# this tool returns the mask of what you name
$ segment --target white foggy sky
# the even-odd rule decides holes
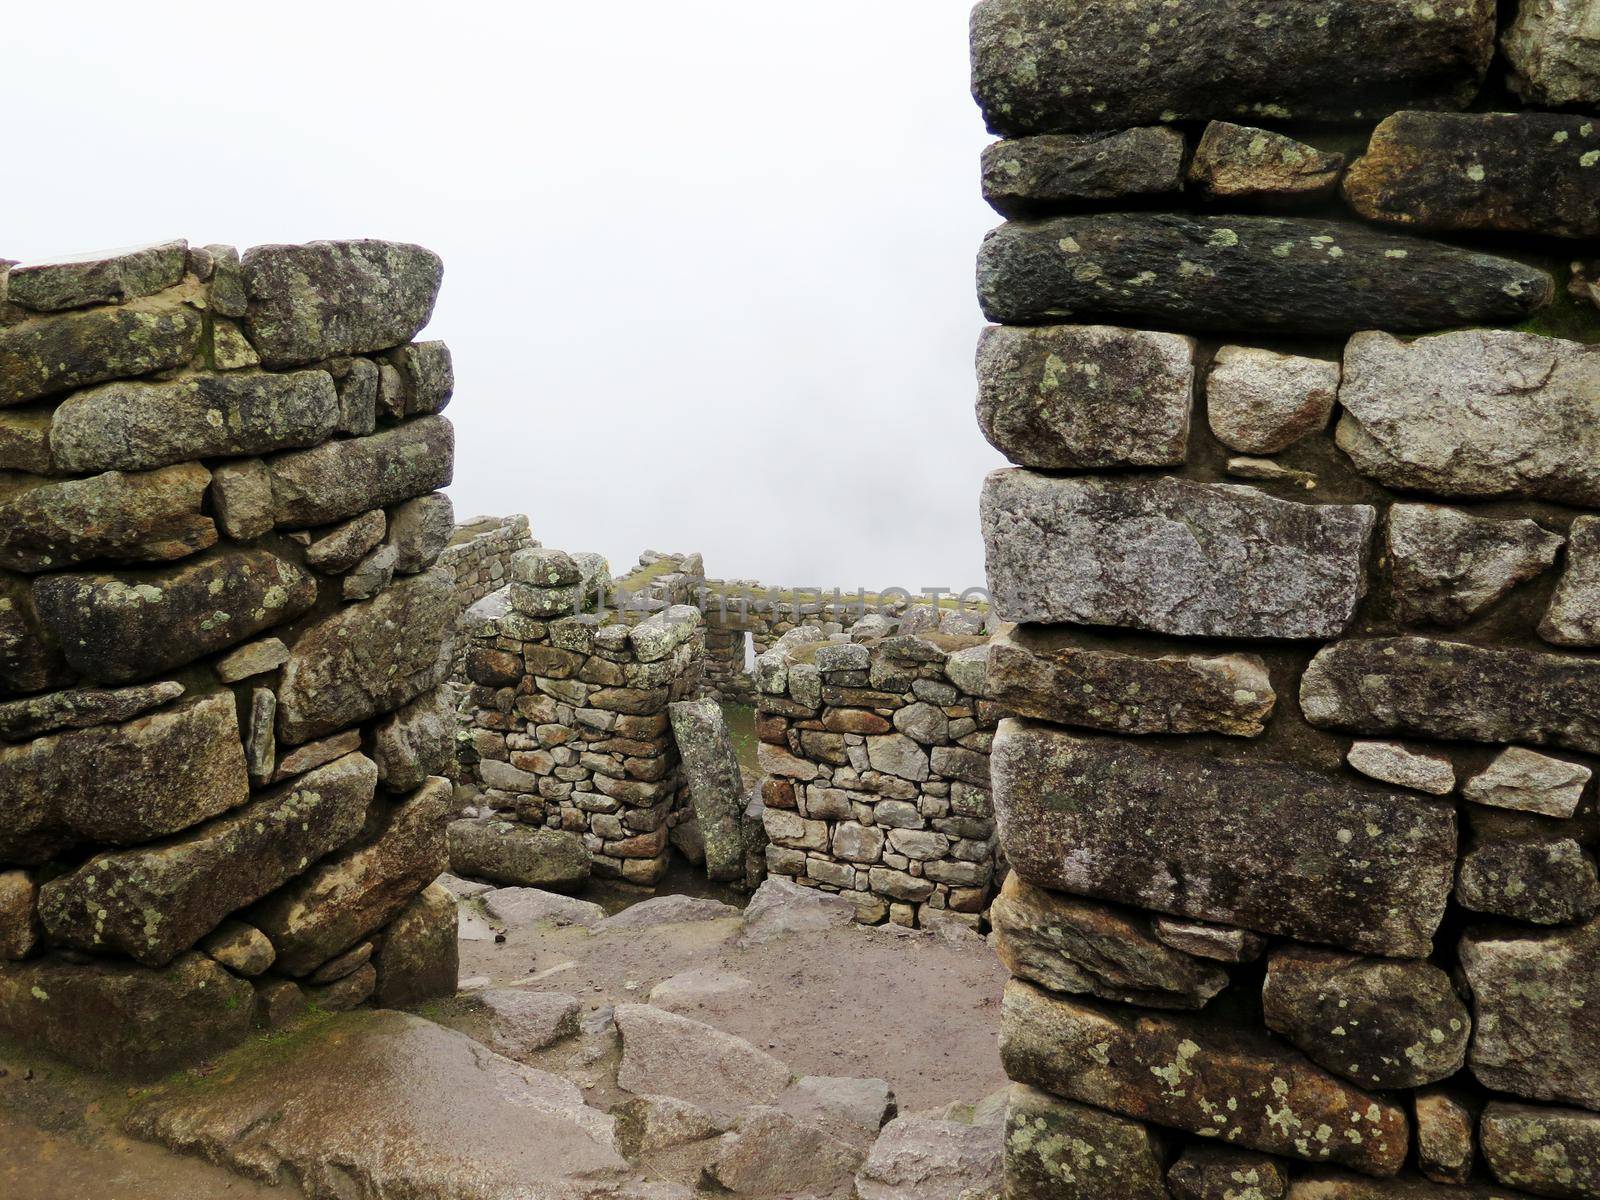
[[[972,282],[974,252],[996,218],[978,198],[977,156],[987,139],[967,91],[966,0],[619,0],[521,4],[96,2],[14,6],[6,12],[6,185],[0,191],[0,253],[18,259],[177,237],[239,245],[369,236],[422,242],[445,257],[445,285],[428,335],[447,339],[456,357],[457,514],[526,512],[544,544],[606,553],[619,572],[644,548],[703,551],[712,575],[758,577],[769,583],[958,588],[983,582],[976,502],[982,474],[999,464],[972,419],[972,352],[981,323]]]

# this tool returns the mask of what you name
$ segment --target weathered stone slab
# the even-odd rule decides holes
[[[36,909],[38,888],[36,880],[26,870],[0,870],[0,960],[19,960],[31,956],[39,943],[40,930]]]
[[[1469,930],[1459,945],[1460,961],[1473,991],[1476,1029],[1469,1057],[1471,1071],[1485,1087],[1519,1096],[1600,1110],[1600,919],[1585,924],[1551,931]]]
[[[999,141],[986,148],[982,156],[982,184],[985,201],[1006,217],[1022,217],[1067,209],[1090,202],[1171,194],[1182,191],[1185,139],[1180,131],[1162,126],[1147,127],[1073,135],[1046,135]]]
[[[1348,122],[1388,112],[1408,102],[1421,107],[1462,108],[1475,97],[1493,51],[1495,12],[1492,0],[1473,0],[1447,9],[1360,0],[1285,5],[1267,0],[1217,0],[1213,3],[1172,5],[1161,0],[1134,0],[1108,8],[1087,8],[1070,0],[983,0],[971,15],[973,91],[991,130],[1002,135],[1226,117]]]
[[[1456,832],[1454,808],[1439,802],[1371,787],[1285,763],[1211,759],[1109,738],[1075,736],[1041,725],[1008,719],[1000,724],[992,758],[993,795],[1001,842],[1014,870],[1036,886],[1127,903],[1148,909],[1386,955],[1427,955],[1454,881]]]
[[[308,450],[284,453],[270,459],[274,522],[279,528],[317,526],[348,518],[447,486],[452,480],[454,437],[450,422],[441,416],[423,417],[366,437],[335,440]]]
[[[979,383],[978,420],[985,437],[1012,462],[1028,467],[1051,469],[1179,465],[1185,460],[1193,401],[1196,341],[1181,335],[1097,326],[1050,326],[1033,329],[991,325],[981,336],[977,361]]]
[[[1162,942],[1193,956],[1229,963],[1252,962],[1260,958],[1268,939],[1246,930],[1203,922],[1183,920],[1159,915],[1152,923],[1153,932]]]
[[[1463,1067],[1472,1030],[1469,1014],[1444,971],[1428,962],[1367,958],[1292,946],[1276,950],[1270,957],[1262,994],[1264,1021],[1319,1065],[1364,1087],[1384,1089],[1415,1088],[1447,1078]]]
[[[1224,346],[1218,351],[1206,381],[1207,415],[1212,432],[1230,448],[1251,454],[1275,454],[1303,438],[1326,428],[1335,404],[1340,377],[1339,363],[1240,346]]]
[[[1124,734],[1169,734],[1218,733],[1249,738],[1260,734],[1277,701],[1264,661],[1253,655],[1149,655],[1098,647],[1081,634],[1065,628],[1025,625],[1004,630],[990,645],[986,686],[990,697],[1011,713],[1061,724]]]
[[[128,683],[190,662],[301,615],[316,601],[315,581],[303,568],[264,549],[216,550],[172,567],[153,570],[45,576],[35,581],[34,594],[41,620],[59,641],[67,661],[87,678],[106,683]]]
[[[1086,995],[1154,1008],[1199,1009],[1228,984],[1226,972],[1165,945],[1153,934],[1148,916],[1031,886],[1012,872],[990,910],[990,920],[997,937],[995,951],[1011,973],[1057,992]]]
[[[1493,1100],[1484,1110],[1481,1124],[1483,1152],[1497,1181],[1544,1196],[1589,1200],[1600,1197],[1600,1115],[1579,1110],[1517,1105]]]
[[[1216,201],[1253,203],[1274,208],[1317,202],[1330,196],[1337,186],[1344,164],[1343,154],[1325,153],[1281,133],[1215,120],[1206,127],[1188,169],[1187,179],[1204,197]]]
[[[191,307],[168,299],[156,298],[132,302],[125,306],[63,313],[0,328],[0,408],[118,377],[135,376],[184,365],[198,353],[202,330],[202,316]]]
[[[440,569],[398,581],[370,600],[338,609],[303,631],[293,645],[278,688],[278,737],[289,744],[298,744],[395,709],[439,684],[447,674],[452,656],[452,630],[455,614],[452,575]]]
[[[348,520],[315,537],[306,550],[306,563],[315,569],[330,574],[340,574],[352,568],[383,540],[388,524],[386,515],[381,508],[371,510]]]
[[[67,687],[75,681],[58,648],[39,622],[29,581],[24,577],[0,571],[0,690],[7,692],[35,692],[48,688]]]
[[[1457,1185],[1465,1184],[1471,1177],[1475,1155],[1475,1115],[1464,1094],[1449,1088],[1433,1087],[1420,1090],[1415,1094],[1413,1107],[1416,1130],[1418,1169],[1432,1181]]]
[[[571,891],[581,887],[590,877],[591,857],[581,838],[575,833],[500,821],[463,820],[451,822],[448,831],[450,869],[455,873],[515,886]]]
[[[353,753],[286,786],[261,794],[249,804],[159,845],[97,855],[75,871],[41,887],[39,916],[54,942],[86,951],[122,953],[149,967],[162,967],[217,926],[225,916],[267,895],[309,864],[347,842],[360,831],[376,784],[376,770],[369,759]]]
[[[1589,505],[1600,504],[1600,347],[1513,331],[1473,329],[1404,342],[1383,332],[1360,332],[1347,343],[1340,400],[1345,410],[1337,428],[1336,441],[1360,471],[1390,487],[1464,497],[1522,496]]]
[[[396,398],[399,402],[395,416],[413,416],[440,412],[447,406],[453,394],[455,380],[451,353],[445,342],[436,340],[403,346],[385,355],[385,366],[392,367],[400,385]]]
[[[439,491],[401,503],[389,516],[385,542],[395,549],[394,572],[404,575],[416,574],[432,566],[453,536],[455,526],[453,504],[448,495]]]
[[[1467,781],[1464,792],[1468,800],[1489,806],[1535,813],[1560,819],[1573,817],[1593,771],[1588,767],[1513,746],[1502,752],[1484,770]]]
[[[251,978],[259,977],[271,966],[275,958],[275,952],[269,940],[258,930],[244,922],[230,919],[223,921],[214,931],[202,938],[198,945],[202,951],[236,974]]]
[[[1589,647],[1600,646],[1600,518],[1585,516],[1576,519],[1571,526],[1566,567],[1548,609],[1539,627],[1540,636],[1552,643],[1565,646]]]
[[[52,693],[0,704],[0,738],[19,741],[63,729],[83,729],[126,721],[178,698],[186,688],[173,681],[114,690],[81,689]]]
[[[1000,616],[1009,621],[1117,626],[1177,635],[1242,638],[1329,638],[1344,631],[1364,590],[1366,550],[1377,514],[1366,505],[1307,505],[1275,499],[1249,488],[1176,479],[1085,479],[1050,477],[1019,470],[1002,470],[985,479],[981,505],[991,602]]]
[[[728,1113],[751,1104],[770,1104],[787,1088],[793,1077],[790,1067],[744,1040],[688,1018],[647,1005],[627,1004],[616,1006],[615,1021],[622,1040],[623,1055],[616,1081],[622,1090],[642,1095],[664,1095],[694,1103],[714,1113]]]
[[[143,470],[202,458],[243,456],[283,449],[316,445],[329,439],[338,424],[338,397],[331,377],[325,371],[297,371],[279,374],[255,371],[237,371],[218,375],[200,374],[162,382],[114,382],[73,394],[56,409],[51,428],[52,457],[60,467],[72,471]]]
[[[1387,524],[1387,545],[1396,614],[1402,622],[1425,622],[1452,628],[1465,624],[1518,585],[1540,575],[1552,565],[1565,539],[1528,519],[1506,520],[1477,517],[1437,505],[1397,504],[1390,508]]]
[[[799,1119],[773,1106],[757,1105],[740,1112],[733,1128],[718,1140],[715,1155],[707,1169],[707,1176],[722,1188],[737,1196],[844,1196],[864,1157],[863,1149],[832,1136],[817,1125]]]
[[[1249,1030],[1211,1025],[1195,1018],[1111,1008],[1054,997],[1017,979],[1007,983],[1001,1021],[1001,1056],[1010,1078],[1111,1112],[1224,1139],[1231,1144],[1294,1158],[1341,1163],[1373,1175],[1390,1176],[1400,1170],[1409,1149],[1409,1121],[1403,1109],[1326,1073],[1283,1044]]]
[[[50,474],[55,469],[50,456],[49,437],[52,410],[47,407],[35,407],[10,411],[0,408],[0,470],[18,471],[36,474]]]
[[[446,776],[454,760],[457,719],[442,689],[435,689],[410,702],[379,722],[372,730],[371,754],[378,767],[380,784],[388,791],[408,792],[420,787],[429,776]]]
[[[669,706],[670,720],[705,849],[707,874],[713,881],[744,878],[743,787],[740,766],[719,705],[713,700],[677,702]]]
[[[278,954],[276,969],[299,978],[399,915],[424,888],[447,868],[444,827],[450,807],[451,789],[447,779],[432,779],[408,799],[394,807],[374,836],[326,858],[254,907],[247,918],[271,939]]]
[[[1455,789],[1456,779],[1453,763],[1445,756],[1414,751],[1394,742],[1361,741],[1352,744],[1345,759],[1352,768],[1373,779],[1435,795],[1448,795]]]
[[[219,658],[213,667],[219,680],[225,683],[233,683],[274,671],[287,660],[288,650],[282,641],[275,637],[268,637],[241,647]]]
[[[250,983],[236,978],[206,956],[191,952],[159,971],[116,961],[71,962],[50,958],[0,965],[0,1030],[24,1044],[38,1046],[79,1067],[110,1074],[150,1079],[228,1049],[250,1034],[254,995]]]
[[[170,835],[247,801],[249,788],[233,697],[226,693],[193,701],[122,724],[54,734],[18,745],[0,747],[0,861],[36,863],[81,842],[133,845]]]
[[[1316,1172],[1296,1178],[1290,1186],[1289,1200],[1529,1200],[1526,1193],[1489,1185],[1450,1186],[1437,1184],[1413,1177],[1377,1180],[1330,1172]]]
[[[1556,745],[1591,753],[1600,752],[1600,661],[1510,648],[1499,649],[1419,637],[1352,639],[1323,648],[1301,677],[1301,710],[1314,726],[1362,733],[1443,738],[1495,743],[1514,741]]]
[[[1167,1173],[1167,1185],[1173,1200],[1282,1200],[1288,1194],[1289,1180],[1287,1164],[1271,1157],[1219,1146],[1189,1145]]]
[[[1008,1200],[1169,1200],[1163,1181],[1163,1148],[1159,1136],[1138,1122],[1059,1098],[1019,1083],[1010,1089],[1006,1114],[1005,1160],[1006,1194]]]
[[[1555,282],[1546,271],[1509,260],[1416,238],[1377,232],[1359,224],[1310,218],[1119,213],[1006,224],[988,235],[979,254],[978,291],[985,317],[997,323],[1027,324],[1088,319],[1138,325],[1169,325],[1192,329],[1333,335],[1374,328],[1421,331],[1483,323],[1516,323],[1552,301]]]
[[[249,303],[243,322],[251,343],[268,366],[286,366],[341,355],[387,349],[410,341],[430,318],[444,270],[440,257],[420,246],[371,240],[256,246],[243,255],[242,264]]]
[[[1465,909],[1540,924],[1562,924],[1586,919],[1600,911],[1600,883],[1594,862],[1575,838],[1551,834],[1490,840],[1473,848],[1461,862],[1455,898]]]
[[[1359,215],[1376,222],[1436,231],[1488,231],[1582,238],[1600,236],[1600,129],[1591,117],[1546,113],[1454,113],[1400,111],[1377,125],[1366,154],[1355,162],[1344,181],[1343,197]]]
[[[1003,1126],[997,1123],[969,1123],[907,1115],[892,1120],[879,1136],[855,1180],[854,1200],[998,1200],[1003,1188]]]
[[[97,304],[110,304],[143,297],[176,285],[183,277],[188,246],[184,240],[21,263],[10,267],[4,297],[14,305],[35,311],[50,312]]]
[[[455,899],[444,887],[433,883],[415,897],[387,927],[372,961],[376,972],[374,998],[382,1007],[410,1007],[436,999],[455,995],[459,972],[458,911]]]
[[[0,567],[28,573],[53,570],[98,558],[145,562],[178,559],[212,546],[218,539],[213,519],[201,513],[201,504],[212,474],[197,462],[145,473],[125,474],[117,470],[85,479],[64,480],[18,477],[0,484]]]
[[[1590,0],[1520,0],[1515,19],[1501,41],[1512,70],[1509,84],[1527,103],[1554,106],[1573,104],[1593,106],[1600,97],[1600,29]]]

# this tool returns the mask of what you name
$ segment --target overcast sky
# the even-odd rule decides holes
[[[971,284],[974,251],[995,219],[978,196],[977,157],[987,138],[967,91],[966,0],[621,0],[479,5],[281,1],[275,4],[95,3],[14,5],[6,14],[6,186],[0,190],[0,253],[19,259],[178,237],[240,245],[370,236],[421,242],[445,257],[445,284],[429,334],[449,341],[456,361],[457,516],[526,512],[544,544],[606,553],[619,573],[644,548],[703,551],[712,575],[757,577],[769,583],[918,588],[982,583],[976,500],[982,475],[998,463],[972,420],[972,352],[981,323]]]

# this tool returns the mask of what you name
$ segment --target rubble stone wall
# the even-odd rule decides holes
[[[988,643],[984,637],[924,630],[882,636],[885,617],[859,621],[848,635],[797,626],[756,661],[759,755],[768,872],[854,900],[863,923],[925,924],[930,910],[947,912],[976,927],[995,879],[995,833],[989,787],[989,751],[999,713],[983,695]]]
[[[514,555],[509,585],[474,605],[466,617],[468,693],[462,711],[463,753],[481,793],[479,816],[451,825],[451,858],[456,871],[524,886],[577,888],[592,873],[648,885],[659,881],[667,866],[674,828],[689,816],[688,799],[669,722],[668,704],[699,695],[704,647],[703,623],[696,608],[676,604],[658,612],[618,611],[601,603],[612,590],[603,559],[538,548]]]
[[[450,569],[455,576],[457,604],[463,612],[483,597],[508,585],[512,558],[518,551],[540,546],[531,533],[529,519],[521,514],[504,517],[480,517],[458,525],[450,542],[440,557],[440,564]]]
[[[974,92],[997,141],[982,159],[983,192],[1007,220],[981,247],[978,424],[1015,466],[987,478],[981,500],[990,596],[1005,627],[988,654],[987,695],[1007,713],[993,741],[993,800],[1010,877],[990,913],[1008,984],[1000,1044],[1014,1087],[1005,1143],[1008,1199],[1352,1200],[1600,1196],[1600,912],[1594,774],[1600,727],[1600,291],[1600,51],[1592,4],[1551,0],[1425,4],[1337,0],[981,0],[971,19]]]
[[[454,390],[446,346],[411,340],[429,320],[443,274],[439,258],[419,246],[370,241],[204,248],[177,242],[0,270],[0,1033],[91,1068],[148,1076],[208,1056],[306,1005],[406,1004],[455,990],[454,905],[432,882],[443,868],[453,722],[436,693],[449,667],[454,581],[437,562],[451,535],[452,426],[441,414]]]

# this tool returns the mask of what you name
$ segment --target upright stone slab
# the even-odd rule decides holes
[[[711,700],[677,702],[669,707],[670,720],[705,849],[707,874],[712,880],[731,880],[744,878],[744,840],[742,832],[744,793],[739,763],[719,705]]]
[[[1001,723],[992,758],[994,803],[1002,846],[1014,870],[1034,885],[1381,955],[1427,956],[1455,879],[1456,827],[1454,808],[1422,797],[1376,788],[1286,763],[1212,759],[1118,739],[1074,736],[1040,724],[1009,720]]]
[[[1130,628],[1177,635],[1248,638],[1336,637],[1346,627],[1365,588],[1365,556],[1376,513],[1365,505],[1309,505],[1277,500],[1252,489],[1174,479],[1063,479],[1010,469],[989,475],[982,496],[982,517],[992,600],[1001,617],[1018,622],[1061,622]]]

